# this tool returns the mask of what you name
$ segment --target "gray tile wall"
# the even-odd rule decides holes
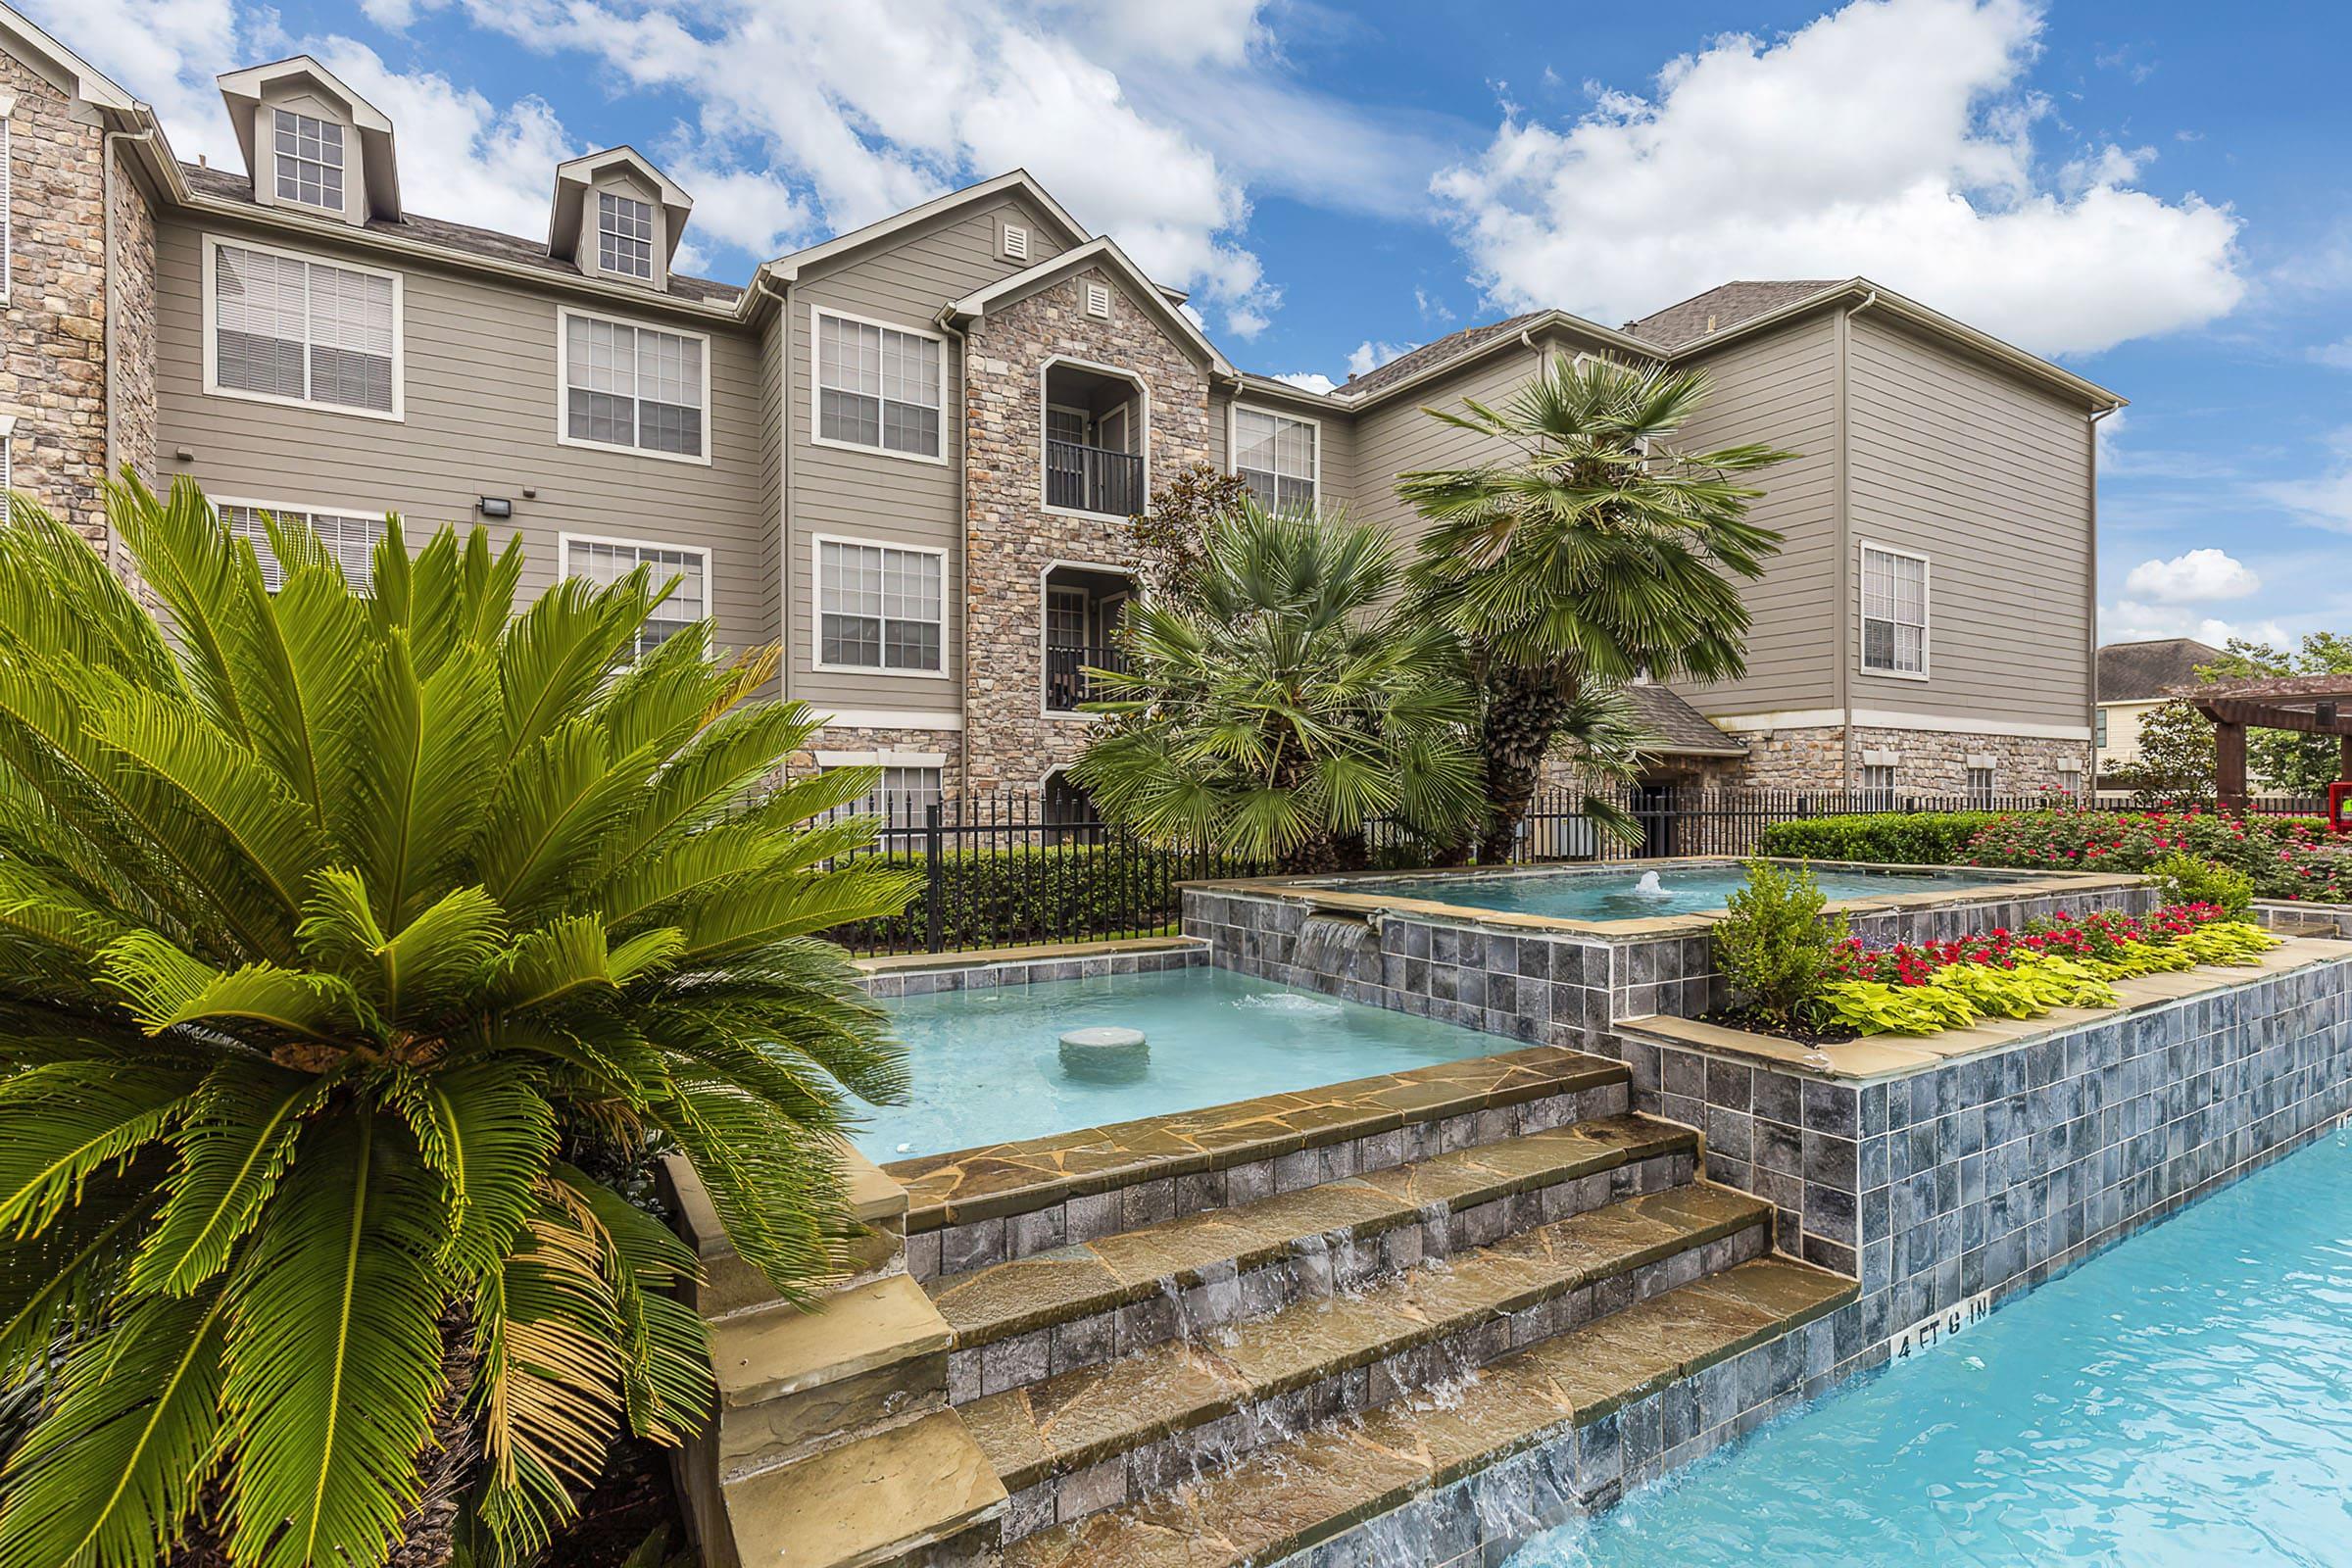
[[[942,967],[880,972],[862,977],[858,984],[869,997],[881,999],[922,995],[943,991],[976,989],[1160,971],[1207,964],[1211,959],[1205,947],[1187,947],[1137,953],[1109,953],[1014,961],[981,962]]]

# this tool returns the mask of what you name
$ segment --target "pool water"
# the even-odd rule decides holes
[[[907,1105],[873,1108],[853,1142],[878,1162],[1080,1129],[1347,1081],[1427,1064],[1521,1049],[1517,1041],[1398,1012],[1331,999],[1212,967],[1199,966],[1160,972],[926,994],[882,1002],[908,1054],[912,1091]],[[1103,1026],[1139,1029],[1147,1036],[1148,1060],[1132,1075],[1116,1066],[1091,1074],[1064,1067],[1058,1038],[1067,1031]]]
[[[1598,921],[1647,918],[1724,908],[1731,894],[1746,884],[1745,870],[1738,866],[1704,866],[1659,872],[1655,888],[1642,889],[1641,872],[1595,871],[1544,871],[1484,876],[1441,876],[1383,879],[1346,884],[1345,891],[1378,897],[1384,895],[1497,911],[1564,919]],[[1831,900],[1865,899],[1923,892],[1954,892],[1995,885],[1995,880],[1959,873],[1895,873],[1822,870],[1814,874],[1821,891]]]
[[[2004,1304],[1963,1337],[1785,1417],[1603,1513],[1536,1539],[1511,1559],[1509,1568],[1616,1568],[1633,1565],[1970,1564],[2331,1565],[2352,1562],[2352,1144],[2340,1131],[2184,1210],[2056,1281]]]

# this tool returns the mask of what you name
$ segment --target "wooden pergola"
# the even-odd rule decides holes
[[[2352,783],[2352,675],[2328,674],[2231,681],[2173,688],[2173,694],[2184,699],[2216,724],[2216,784],[2221,805],[2243,809],[2250,802],[2246,769],[2246,729],[2269,728],[2340,737],[2339,778]]]

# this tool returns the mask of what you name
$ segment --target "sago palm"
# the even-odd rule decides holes
[[[901,1092],[902,1064],[821,929],[894,911],[908,889],[885,869],[828,869],[861,825],[805,826],[871,782],[850,773],[766,785],[813,726],[799,706],[753,700],[773,655],[714,660],[701,624],[623,663],[663,585],[564,581],[514,612],[521,552],[444,528],[414,554],[393,518],[362,585],[306,529],[269,523],[282,589],[186,483],[162,502],[132,481],[109,494],[109,514],[163,626],[78,537],[20,500],[0,557],[0,1381],[46,1375],[41,1415],[0,1477],[0,1565],[150,1565],[196,1527],[240,1565],[374,1564],[414,1522],[429,1446],[472,1453],[465,1526],[502,1556],[545,1541],[620,1428],[674,1443],[703,1421],[712,1391],[701,1322],[672,1293],[695,1260],[662,1226],[580,1167],[671,1146],[697,1162],[741,1251],[786,1289],[827,1273],[840,1251],[839,1086],[873,1100]]]
[[[1293,870],[1360,864],[1367,825],[1381,819],[1414,835],[1441,840],[1479,810],[1478,771],[1469,729],[1474,710],[1451,633],[1398,615],[1392,599],[1401,571],[1396,548],[1379,529],[1330,517],[1273,515],[1246,502],[1208,522],[1200,570],[1188,595],[1131,606],[1122,637],[1125,670],[1090,672],[1105,698],[1088,707],[1107,715],[1073,773],[1107,818],[1163,845],[1210,849]]]
[[[1580,692],[1636,678],[1714,680],[1741,674],[1748,618],[1737,582],[1760,576],[1781,536],[1746,517],[1748,505],[1763,494],[1742,479],[1794,455],[1762,443],[1688,452],[1677,442],[1711,395],[1704,371],[1561,358],[1498,408],[1467,400],[1461,413],[1425,411],[1445,422],[1493,442],[1495,460],[1474,467],[1406,472],[1397,491],[1429,519],[1413,573],[1415,606],[1464,637],[1482,696],[1481,744],[1492,804],[1480,852],[1490,858],[1507,854],[1546,759],[1564,740]]]

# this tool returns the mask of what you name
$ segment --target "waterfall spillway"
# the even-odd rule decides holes
[[[1379,933],[1369,917],[1356,913],[1317,909],[1307,914],[1300,923],[1295,951],[1297,964],[1318,973],[1338,973],[1351,969],[1358,958],[1379,954]]]

